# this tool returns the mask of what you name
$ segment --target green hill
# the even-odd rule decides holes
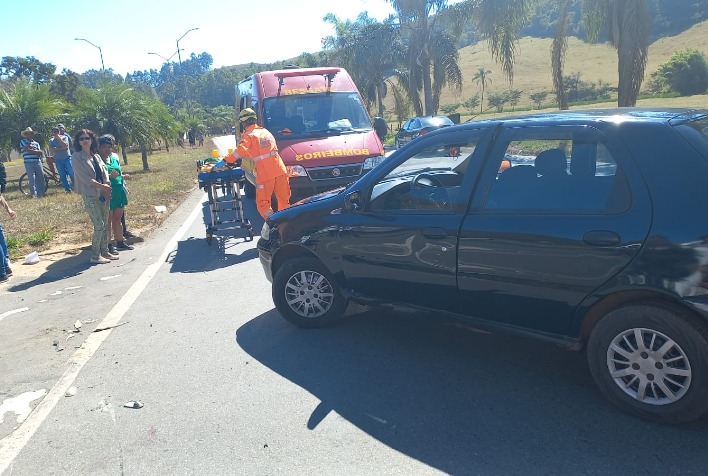
[[[447,89],[443,91],[440,103],[442,105],[461,102],[479,92],[478,86],[471,79],[480,67],[492,71],[490,77],[492,82],[487,91],[502,91],[511,88],[523,90],[522,99],[517,107],[521,109],[531,107],[531,101],[527,98],[530,93],[553,90],[551,74],[550,52],[552,40],[548,39],[525,37],[520,40],[518,45],[513,84],[509,84],[498,65],[493,60],[485,42],[476,43],[459,50],[459,61],[464,80],[462,93],[458,95]],[[569,38],[564,71],[565,76],[578,72],[582,81],[596,83],[601,80],[616,88],[617,83],[617,51],[607,44],[588,44],[574,37]],[[662,38],[654,42],[650,47],[643,88],[646,89],[651,73],[670,58],[675,51],[688,48],[697,49],[708,56],[708,19],[675,36]],[[660,99],[662,105],[708,107],[708,95],[686,98]],[[387,111],[393,110],[391,98],[387,98]],[[550,105],[556,101],[551,93],[547,101]],[[643,100],[639,105],[650,103],[657,100]],[[617,103],[607,103],[611,106]]]

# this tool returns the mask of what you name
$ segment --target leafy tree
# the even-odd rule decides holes
[[[529,94],[529,99],[536,105],[536,109],[541,109],[543,103],[546,99],[549,93],[548,91],[542,91],[538,92]]]
[[[507,92],[499,92],[501,93],[494,92],[490,92],[487,101],[490,108],[494,108],[498,113],[503,112],[504,105],[509,101],[509,97]]]
[[[86,71],[80,75],[81,79],[81,85],[86,87],[96,89],[101,83],[110,82],[117,84],[121,84],[124,82],[122,76],[113,72],[112,68],[105,70],[96,70],[94,69]]]
[[[455,103],[451,104],[447,104],[440,106],[440,110],[446,115],[449,115],[454,113],[460,108],[461,104],[459,103]]]
[[[22,78],[27,79],[36,84],[46,84],[50,82],[56,70],[56,66],[50,63],[44,63],[32,56],[23,57],[4,56],[0,62],[0,79],[18,79]]]
[[[686,49],[673,53],[669,61],[663,64],[651,75],[653,89],[663,92],[673,91],[683,96],[704,93],[708,87],[708,65],[705,55],[697,50],[693,49]]]
[[[483,67],[480,67],[477,71],[473,77],[473,81],[477,83],[481,91],[480,108],[480,114],[482,111],[482,106],[484,99],[484,92],[488,85],[492,82],[489,76],[491,73],[491,71],[487,70]]]
[[[469,98],[462,103],[463,106],[469,111],[471,115],[475,115],[476,113],[477,107],[479,107],[481,103],[480,99],[479,94],[475,94],[475,95]]]
[[[61,74],[55,75],[53,80],[51,83],[50,88],[53,93],[64,98],[68,103],[75,104],[76,102],[76,93],[81,83],[80,75],[68,69],[63,69]]]
[[[50,133],[51,126],[56,123],[65,106],[61,100],[52,94],[48,85],[44,84],[35,84],[26,79],[19,79],[12,86],[9,91],[0,90],[0,148],[5,151],[8,157],[11,149],[17,148],[21,136],[20,132],[29,126],[37,132],[36,139],[42,146],[46,146]]]
[[[523,91],[516,89],[510,89],[507,93],[508,102],[512,107],[512,111],[514,111],[516,106],[517,106],[521,98]]]

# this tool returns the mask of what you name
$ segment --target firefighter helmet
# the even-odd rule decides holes
[[[244,108],[239,114],[239,120],[240,122],[244,122],[248,120],[249,119],[254,119],[254,121],[257,117],[257,116],[254,110],[250,108]]]

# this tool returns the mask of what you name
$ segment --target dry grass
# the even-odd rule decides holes
[[[498,92],[511,88],[522,90],[523,95],[517,109],[531,108],[532,104],[528,97],[530,93],[553,90],[551,74],[550,54],[552,39],[526,38],[519,40],[513,85],[510,86],[498,64],[493,60],[485,42],[467,46],[459,51],[459,59],[463,80],[463,91],[458,95],[448,89],[443,90],[440,105],[462,102],[479,92],[479,86],[471,80],[476,71],[482,67],[491,71],[490,77],[492,82],[487,91]],[[564,71],[567,76],[580,71],[582,81],[598,83],[599,79],[613,86],[617,85],[618,78],[616,50],[605,44],[588,44],[574,37],[569,39]],[[708,56],[708,21],[704,21],[676,36],[663,38],[657,41],[650,46],[644,84],[645,87],[651,74],[675,52],[687,48],[697,49]],[[658,104],[669,106],[681,106],[704,107],[708,104],[708,95],[689,98],[661,99]],[[390,96],[385,102],[388,111],[393,111],[393,100]],[[641,101],[639,105],[656,105],[657,103]],[[547,100],[549,104],[555,101],[550,94]],[[606,104],[612,107],[616,106],[616,102]]]
[[[13,260],[34,250],[45,251],[56,248],[74,248],[84,246],[90,243],[93,228],[84,207],[81,197],[75,194],[66,194],[61,186],[51,184],[46,197],[39,199],[27,199],[18,189],[17,180],[25,171],[21,160],[6,163],[8,178],[7,190],[4,195],[18,216],[13,220],[3,217],[3,222]],[[172,148],[170,153],[160,150],[148,156],[150,171],[142,171],[141,154],[128,154],[128,165],[122,166],[124,172],[133,176],[125,181],[130,191],[126,215],[128,227],[143,236],[147,235],[164,221],[171,210],[175,209],[183,200],[186,195],[196,188],[196,161],[209,157],[213,144],[208,138],[202,148]],[[167,205],[168,213],[157,213],[154,205]]]

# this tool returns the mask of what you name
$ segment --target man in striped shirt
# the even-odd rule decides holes
[[[28,178],[30,195],[34,197],[42,197],[45,193],[45,181],[43,172],[41,159],[43,154],[39,143],[34,140],[34,131],[28,127],[20,133],[23,137],[20,142],[20,151],[23,155],[24,163]]]

